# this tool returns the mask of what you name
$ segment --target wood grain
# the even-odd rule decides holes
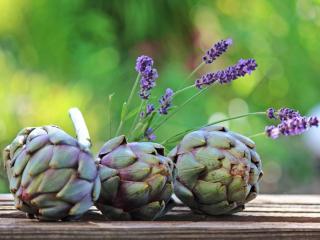
[[[78,222],[39,222],[35,220],[26,219],[24,213],[17,211],[14,207],[11,195],[3,194],[0,197],[0,239],[205,239],[209,238],[216,239],[255,239],[259,238],[266,239],[320,239],[320,195],[261,195],[256,199],[247,205],[245,211],[231,216],[211,217],[195,214],[181,204],[179,204],[175,207],[164,217],[156,221],[151,222],[141,221],[125,221],[119,222],[106,220],[97,209],[93,208]]]

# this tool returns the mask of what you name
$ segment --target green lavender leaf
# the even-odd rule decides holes
[[[122,107],[121,116],[121,121],[124,121],[125,115],[126,117],[127,109],[127,102],[124,102]]]

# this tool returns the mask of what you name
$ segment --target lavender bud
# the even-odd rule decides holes
[[[319,125],[319,119],[317,117],[313,116],[308,118],[308,123],[311,128],[313,126],[318,127]]]
[[[199,79],[195,81],[195,86],[200,89],[204,86],[208,86],[216,82],[218,82],[221,84],[229,83],[232,81],[237,79],[237,78],[245,76],[247,74],[249,74],[256,69],[257,65],[254,59],[249,59],[245,60],[241,59],[238,62],[238,63],[223,70],[220,70],[216,72],[212,73],[208,73],[204,75]]]
[[[222,40],[214,44],[206,53],[203,57],[203,61],[207,64],[210,64],[226,51],[228,47],[232,44],[232,39],[225,39],[227,40]]]
[[[148,128],[145,133],[145,137],[150,141],[154,141],[156,139],[156,135],[153,133],[153,129],[152,128]]]
[[[159,103],[160,103],[159,114],[164,115],[168,114],[168,110],[171,105],[172,98],[173,94],[173,90],[169,88],[167,88],[165,94],[160,98]]]
[[[266,112],[269,119],[277,119],[276,114],[275,116],[276,110],[273,108],[269,108],[269,110],[268,108]]]
[[[279,137],[280,133],[279,129],[275,126],[274,125],[270,126],[267,126],[265,130],[267,136],[273,139],[275,139]]]
[[[148,117],[155,109],[153,104],[147,104],[146,109],[146,110],[140,113],[140,118]]]

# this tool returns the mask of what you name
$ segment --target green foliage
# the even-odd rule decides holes
[[[190,1],[171,0],[155,1],[122,1],[46,0],[42,1],[2,0],[0,4],[1,13],[0,30],[0,102],[0,145],[1,149],[10,143],[20,129],[26,126],[37,126],[49,124],[56,124],[73,133],[72,125],[67,116],[67,111],[70,107],[79,106],[85,116],[96,151],[108,137],[108,95],[115,92],[112,103],[112,131],[115,132],[120,118],[122,104],[127,97],[136,76],[134,69],[135,58],[143,53],[153,57],[159,72],[158,87],[152,92],[152,96],[160,96],[168,86],[175,90],[190,84],[195,79],[185,82],[186,77],[195,66],[199,64],[203,51],[218,40],[228,37],[233,38],[235,43],[224,57],[202,71],[211,71],[234,63],[241,57],[254,57],[260,65],[253,75],[235,81],[231,86],[219,86],[213,88],[167,122],[157,134],[160,142],[175,133],[204,124],[219,117],[216,113],[231,115],[263,110],[270,106],[278,107],[285,106],[301,109],[304,114],[318,103],[320,60],[319,32],[320,16],[320,1],[263,0],[257,1],[244,0]],[[305,148],[300,137],[273,141],[262,137],[257,139],[257,147],[262,156],[263,163],[271,175],[278,169],[278,179],[263,183],[262,191],[268,192],[295,191],[297,187],[303,191],[320,191],[302,187],[309,185],[315,178],[313,157]],[[244,120],[235,120],[229,123],[231,130],[250,135],[262,131],[268,122],[261,118],[252,117]],[[175,98],[175,105],[181,104],[187,97],[188,93]],[[0,177],[0,192],[8,191],[1,177],[4,173]],[[138,97],[134,96],[133,102],[138,106]],[[289,150],[294,144],[294,151]],[[190,94],[196,91],[190,89]]]

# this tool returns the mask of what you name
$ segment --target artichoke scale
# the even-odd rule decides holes
[[[49,139],[48,135],[39,135],[39,136],[32,138],[32,140],[28,142],[28,144],[26,146],[26,150],[28,153],[32,153],[40,149],[48,143]]]
[[[198,180],[194,188],[193,187],[193,191],[200,203],[207,204],[218,202],[222,201],[222,200],[226,199],[227,195],[226,186],[218,182],[215,183]]]
[[[179,179],[188,186],[193,187],[200,173],[202,173],[206,168],[204,165],[196,161],[192,153],[186,153],[179,156],[176,165],[177,174]]]
[[[84,152],[80,152],[78,164],[78,177],[89,181],[93,181],[97,176],[97,167],[93,160],[91,155],[88,153]]]
[[[102,158],[100,163],[109,167],[117,169],[123,168],[128,166],[136,161],[136,157],[137,157],[133,152],[128,146],[120,146],[110,153],[106,155]]]
[[[208,172],[203,179],[205,181],[213,183],[218,182],[222,183],[223,185],[227,185],[232,181],[232,177],[229,170],[228,170],[224,168],[218,168],[220,169],[213,170]]]
[[[54,147],[52,145],[48,145],[44,147],[35,152],[28,163],[28,174],[32,176],[35,176],[40,173],[48,169],[51,158],[52,158],[53,152]]]
[[[178,154],[181,154],[190,151],[194,148],[206,145],[206,141],[203,131],[196,131],[189,133],[186,135],[184,137],[181,142],[180,146],[178,149]]]
[[[16,158],[13,168],[14,175],[16,176],[21,175],[27,164],[30,158],[30,156],[26,151],[22,151]]]
[[[63,205],[66,203],[62,200],[60,200],[56,198],[56,194],[54,193],[42,193],[35,197],[31,200],[31,204],[34,206],[36,206],[39,208],[48,208],[56,206],[60,204],[64,204]]]
[[[78,202],[69,210],[68,214],[72,216],[82,215],[83,214],[93,205],[93,201],[91,195],[89,194],[84,197]]]
[[[120,179],[119,176],[113,176],[106,180],[101,183],[101,196],[108,202],[109,202],[113,201],[116,197],[117,196],[120,183]]]
[[[113,138],[106,142],[100,150],[99,155],[101,156],[105,155],[109,153],[115,149],[119,146],[124,144],[126,143],[126,139],[124,135],[123,135]]]
[[[134,206],[138,204],[145,204],[148,202],[150,187],[147,183],[143,182],[135,182],[125,181],[121,181],[120,188],[121,193],[123,202],[128,203],[126,204],[131,204]]]
[[[101,164],[98,165],[99,171],[99,175],[100,179],[102,182],[109,178],[114,176],[118,174],[118,171],[114,169],[108,167]]]
[[[53,147],[53,155],[49,165],[52,168],[58,169],[61,168],[73,168],[77,166],[78,162],[78,158],[80,150],[77,148],[72,146],[64,145],[58,145]]]
[[[83,197],[89,193],[91,194],[93,187],[93,183],[91,182],[85,181],[87,180],[77,179],[75,176],[70,178],[70,179],[60,191],[58,192],[57,197],[64,200],[69,202],[76,203],[80,201]]]
[[[194,155],[197,160],[198,161],[202,164],[206,166],[208,170],[216,169],[220,167],[221,167],[221,159],[225,158],[224,157],[224,154],[219,150],[214,148],[206,147],[203,147],[196,149]]]
[[[43,180],[38,189],[38,191],[44,193],[61,191],[59,190],[64,187],[71,177],[71,176],[75,174],[75,172],[73,169],[69,169],[65,168],[67,169],[48,169],[43,176]]]
[[[55,220],[58,218],[63,218],[67,216],[70,208],[70,206],[68,203],[64,202],[60,202],[60,203],[52,207],[44,208],[40,208],[39,211],[40,219],[43,218],[43,220],[51,220],[49,219]]]
[[[230,135],[229,137],[228,134],[224,132],[220,132],[216,131],[218,132],[208,132],[207,135],[207,142],[210,147],[221,149],[228,149],[232,148],[235,144],[235,142]]]
[[[45,129],[47,130],[49,139],[52,144],[57,145],[64,145],[77,146],[79,145],[76,139],[72,137],[68,134],[59,128],[58,127],[50,126],[46,126]]]
[[[120,169],[119,171],[119,175],[122,180],[135,181],[140,181],[147,177],[150,173],[151,169],[149,164],[139,161],[137,161],[128,167]]]
[[[157,196],[161,193],[167,181],[166,177],[162,175],[158,174],[155,175],[147,179],[146,182],[150,187],[149,199],[152,199]]]

